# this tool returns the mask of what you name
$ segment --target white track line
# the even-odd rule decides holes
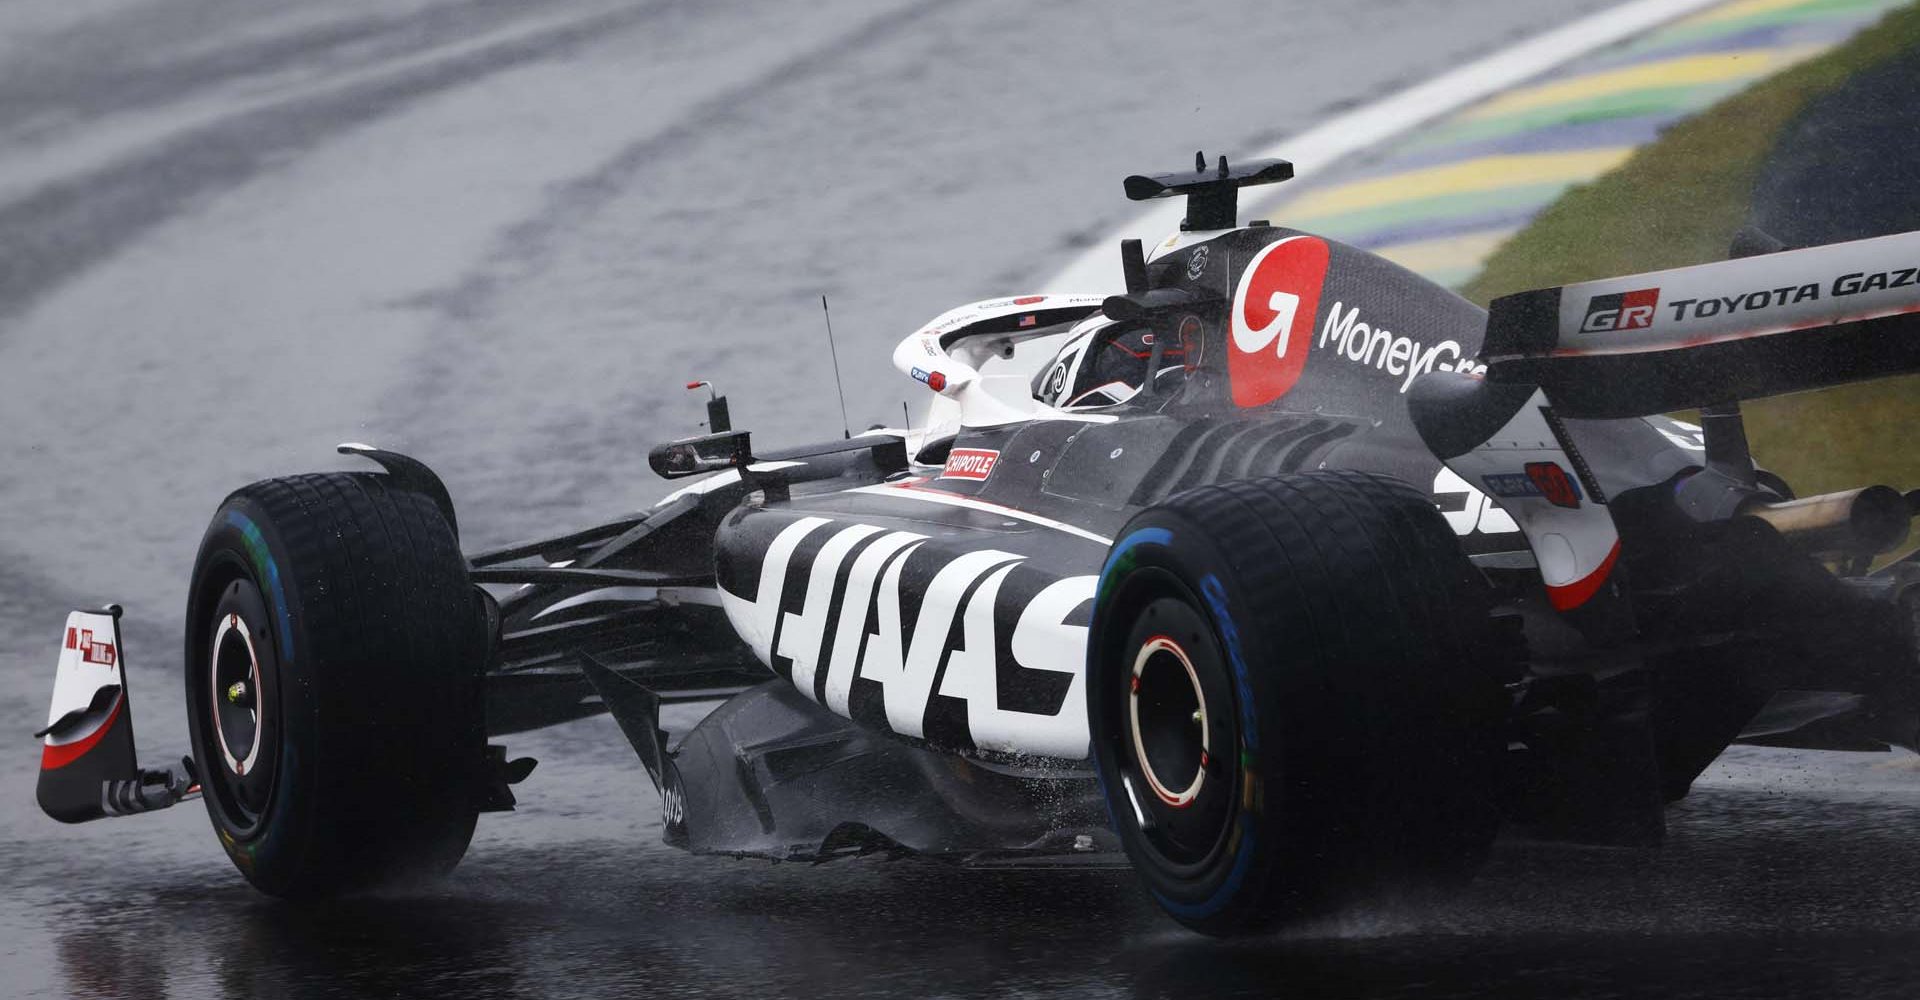
[[[1251,154],[1253,158],[1283,157],[1292,161],[1299,176],[1310,177],[1345,157],[1514,86],[1589,53],[1726,0],[1633,0],[1522,42],[1379,101],[1338,116]],[[1151,245],[1177,229],[1184,209],[1184,199],[1170,198],[1154,202],[1152,207],[1102,239],[1042,286],[1049,289],[1118,290],[1123,284],[1116,243],[1122,238],[1139,237]]]

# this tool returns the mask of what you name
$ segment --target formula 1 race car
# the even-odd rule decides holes
[[[1579,842],[1651,845],[1663,836],[1663,812],[1732,741],[1846,750],[1920,746],[1920,563],[1896,559],[1920,497],[1878,485],[1802,499],[1750,457],[1738,401],[1920,369],[1920,232],[1794,251],[1744,232],[1729,261],[1523,293],[1481,309],[1392,263],[1329,240],[1237,216],[1238,188],[1290,178],[1287,162],[1207,163],[1189,173],[1126,178],[1129,198],[1186,197],[1184,225],[1152,251],[1121,243],[1125,291],[1107,296],[1043,294],[978,302],[943,314],[899,343],[893,362],[931,394],[926,421],[809,447],[762,448],[713,393],[705,434],[654,448],[654,470],[689,484],[647,511],[512,547],[462,555],[449,492],[420,461],[359,444],[341,446],[384,469],[272,478],[237,490],[214,513],[194,569],[183,640],[191,752],[175,769],[137,767],[114,608],[70,616],[43,747],[39,803],[63,822],[139,812],[202,796],[222,845],[248,881],[275,896],[313,897],[452,869],[482,812],[507,809],[534,764],[489,739],[610,711],[661,796],[666,841],[694,852],[811,860],[908,853],[985,866],[1130,864],[1172,917],[1208,934],[1269,927],[1384,888],[1449,885],[1473,874],[1502,826]],[[659,726],[664,702],[721,702],[675,744]],[[1694,407],[1698,425],[1660,415]]]

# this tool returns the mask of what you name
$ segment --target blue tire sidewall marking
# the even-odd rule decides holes
[[[1129,534],[1114,546],[1103,566],[1096,591],[1096,596],[1106,596],[1117,565],[1135,548],[1143,544],[1156,544],[1169,548],[1174,537],[1168,528],[1141,528]]]
[[[1115,569],[1130,552],[1139,545],[1149,543],[1169,546],[1173,537],[1171,531],[1163,528],[1144,528],[1131,533],[1115,544],[1103,566],[1096,588],[1096,608],[1107,595]],[[1119,830],[1121,818],[1114,810],[1114,798],[1108,786],[1103,769],[1095,767],[1095,776],[1101,791],[1102,801],[1107,813],[1110,829]],[[1094,644],[1089,636],[1089,649]]]
[[[1216,575],[1209,573],[1201,580],[1201,591],[1214,617],[1227,652],[1239,701],[1239,713],[1245,746],[1248,751],[1257,751],[1260,745],[1250,673],[1243,653],[1240,635],[1228,608],[1225,587]]]
[[[280,643],[280,654],[282,665],[292,660],[294,650],[290,616],[279,569],[258,525],[238,510],[228,510],[225,516],[226,522],[240,532],[261,581],[265,583],[276,620]]]
[[[279,642],[277,651],[281,669],[293,661],[293,641],[289,608],[279,567],[257,523],[240,511],[229,509],[223,519],[240,533],[259,582],[263,584],[264,596],[275,619]],[[283,823],[266,823],[249,840],[239,841],[222,832],[221,842],[239,863],[250,867],[263,849],[270,853],[282,851],[281,842],[290,835]],[[279,800],[282,794],[280,785],[300,767],[298,748],[283,729],[280,742],[281,757],[274,799]]]
[[[1240,764],[1243,769],[1252,770],[1252,754],[1259,746],[1252,696],[1251,677],[1241,647],[1240,635],[1227,606],[1225,586],[1215,574],[1209,573],[1201,579],[1201,589],[1226,649],[1238,697],[1243,747]],[[1226,880],[1209,898],[1198,904],[1181,903],[1154,892],[1162,905],[1177,916],[1200,918],[1211,916],[1223,909],[1242,886],[1253,861],[1256,845],[1257,820],[1243,792],[1236,822],[1239,843],[1233,867]]]
[[[1238,697],[1243,747],[1240,764],[1243,769],[1251,768],[1251,752],[1259,748],[1250,673],[1242,649],[1240,634],[1227,606],[1225,585],[1211,572],[1202,578],[1200,588],[1224,644]],[[1196,904],[1182,903],[1154,890],[1153,894],[1172,915],[1191,918],[1205,918],[1220,912],[1241,888],[1255,858],[1257,818],[1242,795],[1242,807],[1235,818],[1239,842],[1233,867],[1220,887],[1205,900]],[[1151,527],[1138,529],[1120,540],[1113,548],[1102,569],[1095,595],[1105,598],[1114,582],[1115,571],[1139,545],[1154,544],[1170,548],[1175,536],[1167,528]],[[1103,770],[1095,768],[1111,827],[1120,828]]]

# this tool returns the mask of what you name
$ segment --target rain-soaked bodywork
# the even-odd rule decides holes
[[[1486,311],[1386,260],[1314,235],[1233,215],[1237,188],[1291,175],[1273,161],[1127,181],[1131,197],[1189,197],[1188,224],[1150,250],[1123,243],[1124,292],[1012,296],[951,309],[900,341],[893,362],[930,395],[924,420],[815,446],[768,448],[730,425],[725,398],[710,399],[708,434],[657,447],[654,468],[689,483],[651,509],[558,536],[466,557],[466,579],[484,595],[486,734],[496,738],[605,710],[614,713],[662,795],[667,840],[698,852],[805,859],[907,851],[983,864],[1068,864],[1124,860],[1112,829],[1127,819],[1090,764],[1089,631],[1117,540],[1138,517],[1203,487],[1357,469],[1418,488],[1491,592],[1496,635],[1485,668],[1505,690],[1501,808],[1507,821],[1578,841],[1643,842],[1659,838],[1661,812],[1730,741],[1842,748],[1913,747],[1920,735],[1915,679],[1916,564],[1874,560],[1903,542],[1916,499],[1879,486],[1801,500],[1748,456],[1737,400],[1920,368],[1916,234],[1789,252],[1752,233],[1730,262],[1511,296]],[[167,805],[197,791],[212,761],[144,773],[134,764],[119,663],[93,655],[114,618],[76,612],[47,729],[41,804],[66,821]],[[384,467],[394,487],[429,496],[453,527],[452,502],[432,472],[405,456],[351,445]],[[495,748],[481,777],[487,809],[508,808],[529,767]],[[657,726],[663,701],[723,702],[675,744]],[[242,691],[259,661],[233,653],[219,690]],[[1699,424],[1662,415],[1701,407]]]

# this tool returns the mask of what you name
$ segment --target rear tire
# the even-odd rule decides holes
[[[1094,758],[1115,828],[1143,881],[1170,914],[1193,930],[1220,935],[1248,932],[1325,910],[1358,894],[1462,881],[1481,866],[1499,822],[1494,787],[1506,698],[1488,663],[1494,647],[1488,588],[1427,496],[1396,479],[1351,472],[1320,472],[1202,487],[1136,515],[1119,535],[1100,579],[1089,635],[1088,694]]]
[[[219,507],[202,542],[189,598],[185,656],[190,732],[204,800],[221,844],[242,874],[258,889],[276,897],[315,897],[447,873],[461,860],[474,828],[485,749],[481,680],[486,650],[483,621],[453,532],[430,498],[394,488],[383,474],[326,473],[266,480],[236,491]]]

